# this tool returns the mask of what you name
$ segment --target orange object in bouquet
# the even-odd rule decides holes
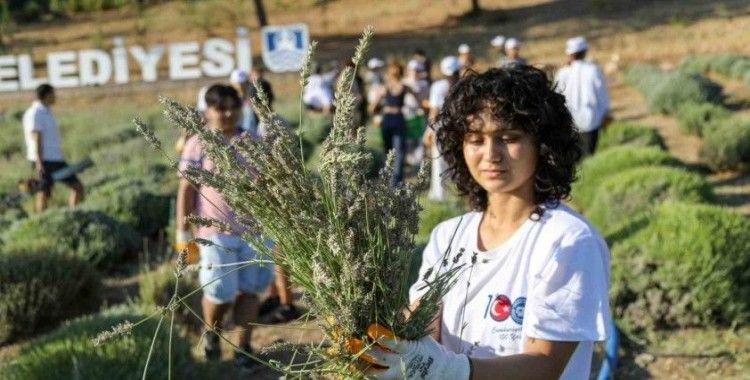
[[[190,240],[186,242],[178,242],[174,244],[174,249],[178,255],[182,250],[187,250],[187,264],[194,264],[198,263],[200,257],[199,250],[197,243],[193,240]]]

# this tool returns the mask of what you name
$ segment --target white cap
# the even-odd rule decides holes
[[[407,69],[410,70],[421,71],[425,70],[425,66],[424,63],[415,59],[411,59],[407,64]]]
[[[588,45],[586,39],[582,36],[577,36],[567,40],[566,45],[565,53],[569,55],[572,54],[578,53],[583,51],[588,50]]]
[[[381,60],[377,58],[372,58],[368,61],[367,66],[368,68],[372,70],[379,68],[381,68],[384,66],[384,62]]]
[[[505,43],[506,39],[505,36],[500,35],[496,35],[491,41],[491,46],[496,47],[503,47]]]
[[[519,40],[515,38],[508,38],[505,42],[504,46],[506,50],[507,49],[511,49],[520,48],[521,44]]]
[[[446,76],[450,76],[454,74],[461,69],[462,66],[459,60],[454,56],[447,56],[442,59],[440,63],[440,70],[442,74]]]
[[[236,69],[231,72],[230,77],[229,79],[230,83],[239,84],[247,82],[249,79],[247,72],[241,69]]]
[[[458,49],[458,53],[461,54],[466,54],[470,53],[471,50],[468,44],[463,43],[459,45]]]

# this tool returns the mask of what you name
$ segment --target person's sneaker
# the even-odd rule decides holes
[[[271,312],[265,315],[260,318],[261,323],[268,324],[275,324],[287,322],[292,321],[298,319],[301,315],[300,311],[293,305],[285,305],[280,305]]]
[[[280,306],[280,298],[277,296],[273,297],[269,297],[265,299],[259,308],[258,316],[263,316],[268,314],[275,310],[276,308]]]
[[[204,356],[207,361],[218,361],[221,356],[220,337],[213,332],[209,331],[204,334],[203,344]]]
[[[261,364],[243,353],[239,351],[234,351],[234,363],[236,368],[238,372],[238,376],[241,380],[255,373],[262,368]],[[244,351],[252,353],[249,348]]]

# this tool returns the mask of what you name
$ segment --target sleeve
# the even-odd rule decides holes
[[[524,314],[524,336],[554,341],[600,341],[606,339],[606,325],[611,318],[608,304],[609,270],[608,250],[602,239],[592,233],[561,242],[541,271],[537,273],[529,292]]]
[[[431,86],[429,96],[429,103],[431,108],[441,108],[443,105],[445,96],[442,90],[442,82],[437,82]]]
[[[437,238],[439,225],[431,233],[430,238],[422,254],[422,260],[418,274],[417,280],[412,285],[409,291],[409,298],[410,304],[412,304],[421,298],[427,290],[425,279],[431,279],[435,277],[439,269],[440,261],[442,254],[438,246]]]
[[[184,147],[178,163],[178,178],[183,178],[184,177],[182,173],[190,166],[200,166],[202,161],[202,151],[199,138],[195,135],[189,138]]]
[[[31,120],[31,126],[30,130],[33,131],[44,132],[45,130],[46,125],[46,121],[45,117],[42,112],[41,112],[37,109],[33,114]]]

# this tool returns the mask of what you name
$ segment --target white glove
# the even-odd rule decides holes
[[[175,243],[187,243],[190,241],[194,239],[194,237],[191,231],[189,230],[176,230],[175,237]]]
[[[468,380],[470,376],[470,364],[467,355],[454,353],[447,350],[429,335],[417,341],[395,340],[384,337],[378,340],[378,344],[388,348],[391,352],[373,346],[366,353],[370,356],[380,365],[389,369],[379,372],[371,372],[370,377],[374,379],[385,380],[408,379],[439,380]]]

